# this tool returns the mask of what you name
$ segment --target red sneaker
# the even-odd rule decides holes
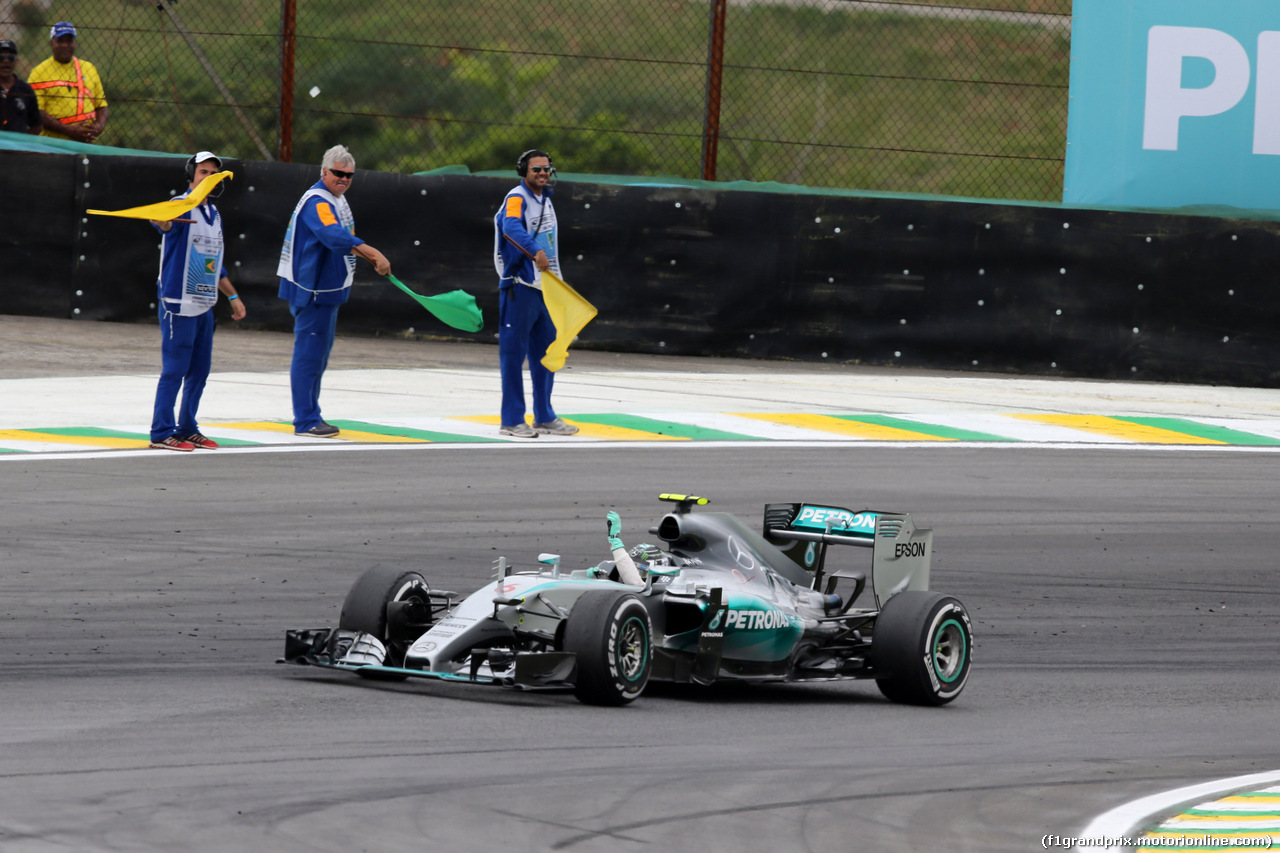
[[[188,436],[185,440],[196,448],[205,449],[218,449],[219,445],[214,441],[199,433],[196,433]]]
[[[181,440],[175,436],[171,436],[161,441],[152,441],[149,448],[156,449],[162,449],[178,451],[194,451],[195,445],[188,441]]]

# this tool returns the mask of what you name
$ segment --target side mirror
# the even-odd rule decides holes
[[[559,578],[560,554],[543,553],[538,556],[538,563],[551,566],[553,578]]]
[[[669,566],[653,566],[650,564],[647,570],[644,594],[648,595],[652,590],[654,576],[672,577],[680,573],[681,569],[677,567]]]

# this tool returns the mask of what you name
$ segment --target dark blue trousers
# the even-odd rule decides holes
[[[321,382],[335,338],[339,304],[320,305],[312,302],[300,307],[291,305],[291,312],[295,319],[295,340],[290,375],[295,431],[305,431],[322,423],[319,401]]]
[[[527,356],[532,385],[534,420],[539,423],[546,423],[556,419],[550,400],[554,375],[540,363],[557,334],[540,291],[517,283],[500,291],[499,318],[499,352],[502,389],[501,422],[506,427],[524,422],[526,409],[523,387],[523,365]]]
[[[175,435],[184,438],[199,431],[196,414],[210,372],[215,321],[212,309],[194,317],[185,317],[169,312],[162,300],[158,310],[162,340],[162,369],[157,388],[150,437],[155,443]],[[175,423],[174,407],[180,387],[183,393],[181,406]]]

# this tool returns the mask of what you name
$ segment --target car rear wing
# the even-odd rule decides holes
[[[880,608],[892,595],[905,590],[925,590],[929,589],[932,547],[932,529],[917,528],[909,514],[866,510],[856,512],[842,508],[796,503],[766,504],[764,516],[764,536],[801,567],[814,575],[813,589],[820,589],[825,569],[826,549],[830,544],[872,548],[872,585],[877,604]]]

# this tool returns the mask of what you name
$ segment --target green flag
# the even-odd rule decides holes
[[[482,313],[478,306],[474,297],[462,290],[456,290],[436,296],[428,297],[418,295],[394,276],[390,274],[386,276],[388,280],[411,297],[441,321],[452,327],[463,331],[474,332],[480,331],[483,327]]]

